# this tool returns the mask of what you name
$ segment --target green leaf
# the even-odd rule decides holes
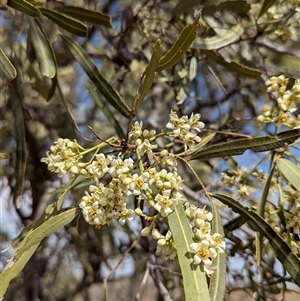
[[[232,210],[244,217],[247,221],[249,225],[254,231],[259,232],[268,239],[270,244],[277,254],[277,259],[281,262],[296,284],[300,287],[300,259],[292,252],[290,248],[285,242],[274,230],[262,217],[247,207],[245,207],[227,195],[211,193],[210,195],[216,198],[225,204],[232,208]]]
[[[159,63],[162,54],[162,50],[161,41],[159,40],[158,39],[154,48],[152,56],[149,64],[143,74],[142,90],[140,95],[136,101],[135,105],[135,109],[138,108],[141,103],[149,91],[153,83]]]
[[[41,11],[35,7],[35,6],[28,2],[24,0],[8,0],[7,5],[12,8],[18,10],[18,11],[27,15],[34,18],[38,18],[42,16]]]
[[[174,9],[173,8],[172,15],[173,17],[179,15],[179,14],[187,12],[193,9],[193,7],[199,5],[201,1],[197,0],[183,0],[179,2]]]
[[[120,125],[120,122],[116,118],[109,108],[109,107],[105,105],[99,94],[98,89],[97,91],[94,89],[89,85],[87,85],[87,89],[88,91],[95,101],[96,104],[99,108],[105,115],[113,127],[115,128],[116,132],[120,138],[124,138],[125,140],[126,136],[122,128]]]
[[[76,182],[76,178],[75,177],[67,187],[62,187],[62,193],[56,201],[47,206],[47,207],[42,215],[36,220],[24,227],[21,232],[17,237],[12,240],[11,247],[16,248],[19,244],[28,234],[28,233],[33,231],[41,225],[46,221],[52,216],[56,214],[61,210],[63,202],[67,194]]]
[[[77,20],[73,18],[55,11],[48,8],[40,8],[41,13],[60,27],[73,34],[83,37],[87,37],[87,29],[85,25]]]
[[[273,167],[270,172],[264,185],[258,206],[258,213],[263,219],[264,217],[265,209],[265,205],[267,201],[267,199],[269,192],[273,176],[275,169],[275,167]],[[262,256],[262,241],[263,237],[261,233],[259,232],[257,233],[256,246],[256,259],[258,263],[259,264],[260,264]]]
[[[261,9],[258,16],[257,20],[268,11],[269,8],[274,4],[275,4],[276,0],[264,0],[263,5],[262,3]]]
[[[299,57],[297,57],[280,53],[282,54],[279,54],[268,56],[267,60],[277,67],[281,67],[289,71],[294,71],[299,73],[300,71],[300,61]]]
[[[193,43],[193,47],[200,49],[204,49],[208,50],[215,49],[219,49],[228,45],[240,38],[244,31],[243,27],[239,24],[237,24],[237,25],[228,30],[224,30],[224,34],[222,35],[217,35],[213,37],[209,38],[200,38],[202,37],[197,38],[194,44]]]
[[[294,129],[292,130],[285,131],[273,136],[267,136],[251,138],[240,139],[228,142],[218,144],[210,146],[202,150],[197,151],[188,157],[189,160],[202,159],[231,156],[243,154],[246,150],[251,150],[255,152],[262,152],[267,151],[286,146],[292,143],[300,137],[300,129]]]
[[[75,128],[79,133],[81,132],[79,128],[72,112],[68,104],[60,87],[59,83],[57,83],[58,94],[61,101],[66,110],[67,114],[69,118],[69,119]]]
[[[217,258],[213,259],[213,266],[214,272],[211,277],[210,282],[209,289],[210,301],[216,301],[223,300],[224,298],[226,286],[226,249],[224,253],[219,253]],[[220,233],[224,238],[224,232],[221,217],[216,206],[211,202],[213,214],[214,217],[212,221],[212,233]]]
[[[10,82],[12,80],[17,77],[17,72],[14,66],[6,55],[1,47],[0,48],[0,70]]]
[[[194,23],[188,25],[184,27],[174,44],[168,52],[160,59],[159,64],[159,65],[156,71],[159,72],[166,69],[171,67],[177,63],[178,63],[184,54],[188,49],[195,39],[197,34],[196,30],[198,25],[196,24],[198,23]]]
[[[21,198],[23,193],[23,189],[25,178],[27,158],[26,140],[24,120],[20,97],[14,89],[10,85],[11,103],[14,120],[15,130],[16,137],[15,135],[16,146],[15,177],[15,181],[16,183],[13,191],[14,197],[14,202],[17,208],[21,208]]]
[[[32,41],[35,51],[38,63],[42,74],[50,78],[54,78],[57,72],[56,61],[55,55],[51,45],[46,35],[40,26],[36,21],[29,17],[30,30]]]
[[[0,275],[0,298],[3,297],[6,291],[11,280],[17,277],[36,250],[43,239],[54,233],[72,221],[77,215],[79,211],[79,208],[66,208],[60,212],[56,215],[50,218],[38,227],[26,235],[22,242],[17,249],[14,255],[8,262],[3,271]]]
[[[181,205],[174,206],[174,210],[168,217],[169,224],[177,251],[178,258],[182,274],[185,296],[185,301],[205,301],[209,300],[209,295],[207,286],[206,277],[204,271],[201,271],[200,267],[194,267],[193,262],[193,258],[189,247],[192,242],[193,244],[193,235],[188,221],[184,211]]]
[[[214,61],[218,64],[223,66],[229,70],[237,73],[246,77],[247,77],[259,80],[261,76],[261,72],[259,70],[253,69],[236,62],[228,62],[226,61],[220,56],[215,52],[211,50],[202,50],[207,56],[210,59]]]
[[[94,84],[99,90],[101,94],[105,97],[110,104],[125,117],[129,118],[130,114],[130,111],[128,107],[123,101],[120,96],[114,88],[107,82],[89,56],[81,46],[76,42],[70,38],[65,36],[61,36],[67,46],[75,58],[85,71]]]
[[[94,11],[80,7],[70,6],[61,6],[63,7],[55,8],[55,10],[56,10],[63,13],[68,15],[76,19],[99,25],[103,25],[103,26],[111,28],[112,27],[111,20],[110,16]]]
[[[251,5],[246,1],[242,1],[231,1],[221,2],[220,4],[216,5],[206,5],[203,10],[202,12],[203,16],[208,15],[214,14],[216,12],[229,11],[235,13],[240,14],[248,12],[251,8]]]
[[[300,167],[296,165],[292,162],[291,161],[284,158],[279,158],[281,159],[276,160],[276,164],[280,172],[296,189],[300,191]]]

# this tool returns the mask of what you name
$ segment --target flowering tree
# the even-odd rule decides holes
[[[258,4],[250,1],[221,1],[213,5],[196,1],[146,1],[126,4],[121,1],[94,2],[73,6],[68,1],[46,3],[34,1],[14,0],[1,5],[5,30],[3,40],[8,41],[13,35],[13,43],[5,43],[0,53],[4,96],[1,104],[3,131],[1,155],[3,168],[2,176],[2,194],[7,200],[7,213],[12,213],[3,226],[3,234],[10,235],[7,225],[14,225],[14,216],[20,228],[9,246],[15,250],[3,252],[0,295],[5,300],[91,300],[91,285],[100,282],[97,291],[103,300],[155,300],[229,300],[236,291],[245,291],[255,300],[283,299],[300,285],[300,251],[299,157],[300,117],[299,113],[300,91],[299,62],[296,56],[298,33],[299,4],[295,1],[264,1]],[[125,277],[132,277],[131,292],[110,287]],[[134,264],[125,263],[129,257]],[[154,289],[146,293],[147,286]]]

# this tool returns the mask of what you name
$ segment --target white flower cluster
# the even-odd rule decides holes
[[[194,242],[190,246],[191,251],[195,253],[193,258],[195,266],[203,263],[204,270],[208,276],[213,273],[212,262],[218,255],[218,253],[223,253],[225,249],[225,242],[223,236],[218,233],[211,234],[211,222],[213,218],[213,214],[209,212],[204,208],[198,208],[197,206],[191,205],[187,203],[185,212],[190,221],[193,230],[194,236]]]
[[[77,174],[87,165],[78,161],[82,158],[81,152],[83,149],[77,142],[76,140],[72,141],[68,139],[59,138],[50,148],[50,153],[49,151],[46,153],[47,157],[41,159],[41,161],[47,164],[50,171],[58,174],[58,177],[62,177],[65,173],[69,172],[72,174]]]
[[[141,230],[141,235],[146,236],[152,234],[153,238],[157,240],[157,250],[166,258],[174,259],[177,255],[172,235],[169,230],[166,235],[160,234],[156,227],[156,222],[161,218],[165,219],[174,210],[174,206],[178,204],[187,204],[187,200],[181,191],[182,178],[177,172],[177,157],[165,149],[157,150],[159,145],[155,144],[157,137],[166,136],[183,140],[187,148],[194,149],[201,139],[192,131],[199,132],[205,125],[199,121],[201,115],[195,114],[190,117],[184,116],[179,118],[175,112],[171,111],[169,121],[166,126],[166,130],[158,134],[153,130],[143,129],[143,123],[136,121],[128,134],[128,142],[122,151],[117,154],[109,154],[99,153],[100,147],[94,147],[89,150],[83,149],[77,142],[66,139],[58,139],[42,161],[48,164],[49,170],[57,173],[60,177],[67,172],[74,174],[80,173],[94,182],[85,193],[79,204],[84,218],[88,223],[98,228],[111,223],[114,220],[118,220],[120,225],[124,225],[126,221],[132,221],[135,214],[146,219],[151,225]],[[202,209],[190,205],[186,211],[195,235],[195,243],[191,246],[195,253],[195,264],[204,263],[207,274],[211,273],[211,260],[216,257],[218,251],[224,250],[225,246],[223,238],[218,234],[211,235],[210,222],[213,215]],[[90,162],[80,162],[89,151],[96,151]],[[137,208],[130,208],[132,195],[138,200]],[[142,211],[141,204],[143,208],[152,208],[156,210],[153,216],[147,215],[148,209]],[[120,142],[119,149],[123,147]]]
[[[171,111],[169,121],[166,126],[167,128],[173,130],[168,134],[171,136],[183,140],[186,148],[195,149],[197,145],[202,139],[193,132],[200,132],[203,127],[204,127],[204,123],[200,121],[201,114],[192,114],[190,118],[183,116],[180,119],[177,115],[175,111]]]
[[[278,76],[280,77],[272,77],[266,81],[267,92],[271,92],[276,95],[277,105],[273,110],[267,110],[264,114],[257,117],[257,121],[260,123],[276,123],[278,128],[284,125],[293,128],[300,125],[300,113],[295,117],[295,113],[297,110],[297,106],[300,102],[300,79],[295,80],[294,84],[291,89],[287,89],[287,86],[290,80],[283,75]]]

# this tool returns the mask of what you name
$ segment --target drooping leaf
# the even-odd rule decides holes
[[[237,24],[237,25],[228,30],[224,30],[224,34],[222,35],[217,35],[213,37],[208,38],[204,38],[198,37],[193,45],[193,47],[197,48],[198,49],[207,49],[205,50],[219,49],[228,45],[240,38],[244,31],[243,27],[239,24]]]
[[[62,6],[54,9],[64,14],[66,14],[76,19],[83,21],[88,22],[99,25],[103,25],[103,26],[111,28],[112,27],[111,20],[110,16],[107,15],[99,12],[87,9],[81,7],[69,6]]]
[[[257,19],[258,19],[267,12],[270,7],[274,4],[275,4],[276,0],[264,0],[263,5],[262,3],[261,9],[260,11]]]
[[[191,45],[195,39],[197,34],[196,30],[198,25],[196,24],[198,23],[194,23],[188,25],[184,27],[174,44],[168,52],[160,59],[158,67],[156,71],[159,72],[166,69],[171,67],[178,63],[181,58]]]
[[[286,54],[284,54],[280,53],[282,54],[277,54],[268,56],[267,61],[270,61],[274,66],[283,68],[284,69],[288,71],[294,71],[298,73],[299,75],[300,71],[300,61],[299,57],[293,56]]]
[[[239,155],[243,154],[247,150],[251,150],[255,152],[262,152],[271,150],[285,146],[292,143],[300,137],[300,129],[294,129],[292,130],[284,131],[276,135],[272,136],[267,136],[251,138],[240,139],[233,141],[218,144],[210,146],[202,150],[197,151],[187,158],[191,160],[198,159],[203,159],[221,157]]]
[[[172,15],[173,17],[179,15],[179,14],[187,12],[193,9],[193,7],[199,5],[201,2],[201,0],[182,0],[176,5],[172,12]]]
[[[59,83],[57,83],[58,94],[61,101],[66,110],[67,114],[69,118],[69,119],[75,128],[79,133],[81,132],[79,128],[72,112],[68,104],[60,87]]]
[[[300,167],[296,165],[292,162],[291,161],[284,158],[278,158],[280,159],[276,160],[276,164],[280,172],[296,189],[300,191]]]
[[[74,178],[69,184],[67,187],[62,187],[62,192],[61,194],[56,201],[47,206],[47,207],[44,212],[38,219],[27,225],[23,228],[21,232],[17,237],[12,240],[11,247],[16,248],[23,240],[29,233],[33,231],[40,226],[45,222],[52,216],[56,215],[61,210],[65,197],[72,187],[76,185],[76,178]]]
[[[52,10],[48,8],[40,8],[40,10],[44,16],[45,16],[50,20],[57,24],[58,26],[75,35],[83,37],[87,37],[87,29],[85,25],[79,21],[78,20],[66,15],[60,13],[56,11]]]
[[[216,301],[223,300],[224,298],[226,286],[226,249],[223,253],[218,253],[217,258],[213,259],[213,268],[214,272],[211,277],[210,282],[209,289],[210,301]],[[212,233],[220,233],[224,238],[224,230],[222,224],[222,220],[217,208],[213,202],[211,202],[213,215],[214,217],[212,221]]]
[[[14,255],[8,262],[3,271],[0,275],[0,298],[2,298],[6,291],[11,280],[18,276],[18,275],[23,269],[26,264],[30,259],[44,238],[45,238],[54,233],[72,221],[77,215],[79,211],[79,208],[66,208],[56,215],[50,218],[34,230],[28,233],[23,240],[17,249]]]
[[[154,48],[152,56],[149,64],[144,72],[143,77],[143,79],[141,93],[137,100],[136,99],[135,108],[138,108],[141,103],[149,91],[153,83],[158,65],[162,54],[162,50],[161,41],[159,40],[158,39]]]
[[[213,51],[211,50],[202,50],[207,56],[210,59],[223,66],[229,70],[237,73],[246,77],[247,77],[259,80],[261,76],[261,72],[258,70],[248,67],[236,62],[228,62],[223,59],[223,58]]]
[[[52,79],[56,76],[57,72],[56,60],[53,49],[46,35],[42,29],[36,21],[29,17],[30,30],[32,41],[34,47],[38,63],[42,74]]]
[[[207,286],[206,277],[204,271],[201,271],[200,266],[193,268],[193,258],[189,247],[192,242],[193,244],[193,235],[186,216],[183,209],[181,205],[174,206],[174,210],[168,217],[169,224],[177,251],[178,258],[181,270],[183,281],[185,296],[185,301],[205,301],[209,300],[209,294]]]
[[[267,199],[269,192],[273,176],[275,169],[275,167],[273,166],[265,182],[263,187],[262,192],[259,203],[258,204],[258,213],[263,219],[264,217],[265,209],[265,205],[267,201]],[[262,233],[258,232],[257,231],[256,248],[256,259],[258,263],[259,264],[260,264],[262,256],[262,243],[263,237]]]
[[[94,89],[89,85],[87,85],[87,89],[95,101],[95,102],[99,108],[104,114],[107,118],[116,131],[116,132],[120,138],[126,138],[126,136],[121,126],[120,127],[120,122],[119,122],[111,111],[109,107],[110,106],[105,105],[104,101],[101,98],[99,94],[99,92]]]
[[[206,5],[203,10],[202,13],[203,16],[208,15],[210,15],[216,12],[229,11],[233,13],[235,13],[240,14],[248,12],[251,8],[251,5],[246,1],[242,0],[239,0],[235,1],[230,1],[222,2],[217,5]]]
[[[61,36],[67,46],[75,58],[85,71],[94,84],[99,90],[99,91],[113,107],[128,119],[130,115],[130,111],[128,107],[121,98],[117,92],[105,79],[89,56],[81,46],[76,42],[69,38],[65,36]]]
[[[42,16],[42,14],[40,10],[30,3],[25,0],[8,0],[7,5],[12,8],[18,10],[18,11],[27,15],[33,18],[38,18]]]
[[[2,48],[0,46],[0,70],[10,82],[12,80],[17,76],[17,72],[14,66],[6,55]]]
[[[20,208],[22,199],[23,189],[25,179],[26,167],[27,153],[25,135],[25,128],[24,121],[23,112],[20,99],[18,94],[11,85],[10,87],[11,101],[12,110],[14,117],[16,147],[15,176],[16,176],[15,181],[15,186],[13,191],[15,207]]]
[[[287,244],[274,230],[262,217],[247,207],[245,207],[227,195],[211,193],[210,195],[214,197],[231,208],[234,211],[244,217],[249,225],[254,231],[259,232],[268,239],[270,244],[277,254],[277,258],[283,265],[286,270],[290,275],[298,286],[300,286],[300,261],[299,257],[295,255]]]

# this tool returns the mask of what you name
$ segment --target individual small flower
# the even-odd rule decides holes
[[[133,169],[134,165],[133,166],[134,162],[131,158],[125,159],[124,160],[120,157],[119,157],[112,159],[108,172],[113,178],[117,178],[123,175],[124,174],[130,173]]]
[[[170,259],[172,260],[176,258],[177,257],[177,253],[174,241],[170,230],[169,229],[165,236],[161,235],[160,236],[157,243],[157,251],[161,254],[162,254],[165,259]]]
[[[195,265],[200,265],[198,264],[203,263],[203,268],[207,275],[213,274],[213,270],[211,269],[212,263],[212,258],[216,258],[217,254],[216,250],[214,248],[210,248],[210,245],[208,240],[204,240],[199,243],[192,243],[190,246],[191,251],[196,254],[193,257],[193,261]]]
[[[156,203],[155,202],[154,208],[164,217],[168,216],[169,214],[173,212],[173,209],[170,207],[173,205],[172,201],[170,197],[171,191],[170,189],[163,191],[163,194],[157,194],[154,199]]]
[[[99,179],[103,177],[109,170],[109,166],[114,157],[109,155],[107,156],[106,156],[102,153],[95,155],[95,157],[93,161],[87,166],[86,165],[86,169],[88,173],[88,175],[95,179]]]
[[[132,127],[130,132],[129,133],[129,138],[131,139],[135,138],[136,139],[141,137],[142,133],[143,122],[141,120],[140,122],[136,121]]]
[[[136,196],[140,195],[149,188],[149,180],[150,176],[149,172],[146,171],[139,175],[138,174],[134,174],[131,179],[131,182],[128,187],[130,194],[136,195]]]
[[[143,142],[141,139],[137,139],[139,140],[136,140],[137,150],[142,157],[145,154],[147,154],[148,157],[151,161],[153,158],[153,154],[152,150],[157,148],[158,146],[155,144],[151,144],[149,140],[147,139],[146,138]]]

